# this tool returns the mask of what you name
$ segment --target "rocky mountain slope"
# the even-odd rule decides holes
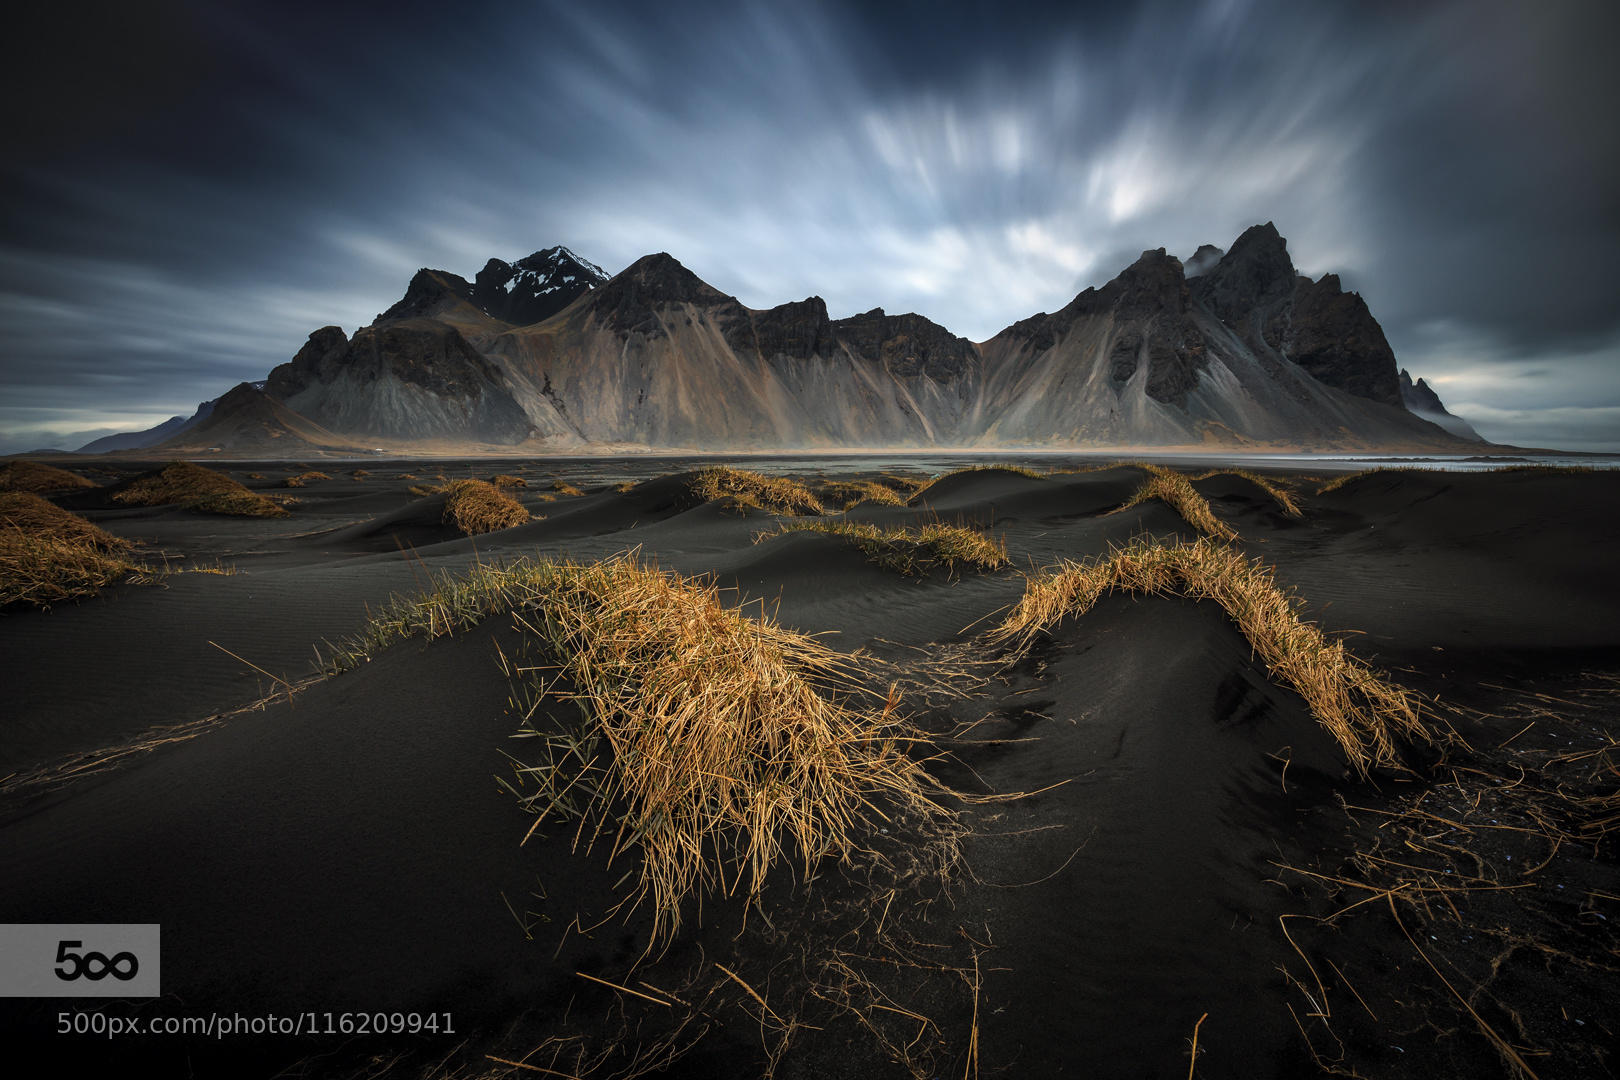
[[[1279,232],[1268,223],[1248,229],[1226,252],[1205,244],[1186,265],[1163,250],[1149,251],[1102,288],[1089,288],[1056,313],[1038,313],[977,345],[916,314],[889,315],[880,308],[835,321],[819,296],[754,310],[707,284],[668,254],[647,255],[611,279],[564,248],[551,248],[510,264],[492,259],[471,282],[439,269],[418,271],[401,300],[351,338],[336,326],[318,329],[294,358],[270,373],[267,396],[337,438],[366,443],[473,443],[538,451],[607,445],[723,450],[859,447],[969,447],[1198,446],[1263,449],[1457,448],[1456,430],[1429,422],[1443,413],[1408,408],[1392,350],[1364,301],[1330,274],[1314,281],[1296,273]]]

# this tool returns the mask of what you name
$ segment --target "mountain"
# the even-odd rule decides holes
[[[363,449],[352,440],[327,430],[276,401],[256,384],[241,383],[215,401],[208,415],[178,435],[150,447],[154,450],[192,452],[226,449],[234,453],[250,453],[279,458],[318,452],[353,452]]]
[[[171,439],[194,426],[209,415],[219,399],[201,402],[192,416],[186,417],[177,415],[151,428],[137,432],[108,435],[92,441],[78,448],[77,453],[96,454],[150,447]]]
[[[1486,442],[1465,420],[1450,413],[1430,386],[1421,377],[1414,383],[1409,373],[1404,368],[1399,371],[1400,389],[1403,402],[1409,411],[1445,429],[1456,437],[1473,442]]]
[[[338,439],[363,443],[484,444],[536,452],[606,446],[731,450],[866,447],[973,447],[1194,446],[1326,450],[1389,448],[1458,449],[1457,436],[1406,406],[1393,352],[1363,299],[1330,274],[1314,280],[1296,273],[1280,233],[1269,223],[1250,228],[1226,250],[1205,244],[1185,265],[1162,249],[1148,251],[1104,286],[1086,289],[1061,309],[1022,320],[976,344],[917,314],[889,314],[880,308],[833,320],[820,296],[755,310],[708,284],[666,252],[645,256],[612,278],[563,247],[547,249],[511,264],[491,259],[471,282],[446,270],[422,269],[399,301],[351,338],[337,327],[322,328],[264,384],[267,397]]]
[[[514,399],[504,372],[473,348],[453,324],[421,315],[359,329],[351,341],[338,326],[317,329],[291,361],[274,368],[265,384],[268,396],[326,429],[368,440],[440,439],[511,444],[528,438],[532,424]]]

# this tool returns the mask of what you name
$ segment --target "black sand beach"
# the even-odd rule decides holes
[[[1131,463],[1076,472],[982,469],[945,477],[905,503],[862,502],[831,518],[883,527],[964,524],[1005,542],[1010,567],[900,573],[874,563],[842,537],[809,531],[769,536],[788,516],[691,494],[688,473],[606,459],[597,463],[397,461],[215,464],[257,492],[299,500],[284,518],[235,518],[113,503],[103,488],[54,496],[170,573],[46,611],[10,607],[0,619],[9,706],[0,741],[0,923],[161,923],[162,998],[0,1000],[5,1041],[78,1071],[144,1058],[168,1075],[230,1076],[1115,1077],[1604,1077],[1620,1064],[1620,871],[1615,848],[1620,780],[1620,472],[1380,470],[1319,493],[1329,473],[1265,472],[1300,503],[1295,518],[1255,479],[1227,472],[1192,480],[1245,558],[1264,562],[1312,621],[1393,682],[1419,695],[1437,744],[1402,747],[1403,765],[1359,777],[1329,733],[1213,601],[1115,592],[1038,636],[1022,656],[988,637],[1041,568],[1105,553],[1139,536],[1192,543],[1199,530],[1158,498],[1116,513],[1147,476]],[[497,780],[533,758],[502,658],[556,663],[505,613],[442,637],[400,640],[349,671],[318,679],[315,665],[389,602],[474,567],[524,557],[591,562],[634,550],[645,563],[718,584],[725,603],[868,658],[929,742],[917,746],[961,835],[896,815],[843,865],[827,858],[808,882],[783,860],[756,905],[713,893],[689,902],[669,947],[648,950],[651,912],[617,910],[638,852],[583,851],[572,820],[536,821]],[[454,1031],[138,1037],[56,1033],[62,1010],[125,1017],[418,1014]],[[444,496],[410,488],[497,473],[516,474],[530,523],[470,538],[442,521]],[[817,492],[830,480],[927,480],[928,466],[842,460],[784,468]],[[318,468],[330,476],[288,489],[284,480]]]

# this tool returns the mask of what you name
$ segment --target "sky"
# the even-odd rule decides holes
[[[470,277],[485,263],[562,243],[613,274],[646,253],[666,250],[711,284],[756,309],[819,294],[835,319],[873,308],[918,312],[975,341],[1106,281],[1151,247],[1187,258],[1203,242],[1226,248],[1246,226],[1273,220],[1303,274],[1336,273],[1369,303],[1402,363],[1488,438],[1521,445],[1620,451],[1620,76],[1610,54],[1620,26],[1614,0],[1410,2],[950,3],[347,3],[153,1],[32,6],[10,26],[2,75],[13,107],[0,163],[0,452],[79,444],[100,433],[149,427],[290,359],[313,329],[335,323],[351,333],[400,298],[413,271],[427,265]]]

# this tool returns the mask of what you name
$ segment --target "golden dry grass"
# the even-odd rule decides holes
[[[941,565],[954,569],[960,564],[984,570],[997,570],[1009,563],[1004,541],[994,539],[973,529],[934,522],[925,524],[915,531],[903,527],[885,530],[871,524],[843,521],[785,522],[775,530],[756,533],[754,543],[794,531],[816,531],[839,537],[859,548],[873,564],[904,574],[920,576]]]
[[[1351,766],[1363,777],[1373,768],[1401,768],[1397,742],[1434,743],[1434,735],[1425,722],[1418,697],[1382,677],[1297,613],[1298,601],[1277,588],[1271,569],[1203,536],[1194,543],[1168,545],[1143,539],[1101,557],[1079,562],[1065,561],[1056,570],[1031,579],[1017,607],[992,633],[992,638],[1012,643],[1016,654],[1027,649],[1037,634],[1047,631],[1064,617],[1084,613],[1109,591],[1180,595],[1196,599],[1212,599],[1222,606],[1266,665],[1271,676],[1294,688],[1305,700],[1314,716],[1339,744]]]
[[[287,477],[284,482],[284,486],[291,488],[301,487],[316,481],[328,480],[332,478],[323,472],[311,470],[301,474]]]
[[[1229,542],[1237,539],[1236,531],[1216,517],[1208,502],[1196,490],[1185,475],[1156,465],[1142,464],[1138,466],[1148,473],[1147,478],[1125,503],[1109,513],[1120,513],[1150,499],[1157,498],[1176,510],[1187,522],[1206,535]]]
[[[97,486],[94,482],[73,472],[54,466],[26,460],[14,460],[0,466],[0,491],[16,491],[37,493],[63,490],[93,488]]]
[[[1288,488],[1276,481],[1250,470],[1229,468],[1212,470],[1199,474],[1193,480],[1202,480],[1221,475],[1231,475],[1240,477],[1263,489],[1289,517],[1301,517],[1302,513]]]
[[[491,477],[489,483],[498,488],[527,488],[527,482],[524,478],[509,474],[498,474]]]
[[[845,511],[862,502],[869,502],[891,505],[903,505],[906,499],[892,486],[872,481],[834,481],[823,484],[817,496],[824,504],[835,504]]]
[[[131,544],[30,492],[0,492],[0,607],[22,602],[45,608],[55,603],[92,595],[99,589],[129,575],[145,574],[147,570],[122,556]]]
[[[726,466],[717,466],[702,470],[694,475],[689,486],[691,493],[705,501],[728,497],[740,505],[764,509],[770,512],[795,515],[821,515],[824,511],[822,504],[810,490],[799,481],[783,477],[771,477]]]
[[[568,496],[576,496],[584,494],[583,490],[573,485],[561,480],[553,481],[552,490],[561,495]]]
[[[371,475],[370,471],[362,468],[356,468],[351,473],[351,478],[357,481],[362,481]]]
[[[519,502],[488,482],[474,479],[452,481],[444,490],[446,498],[442,520],[468,535],[482,534],[523,524],[531,520],[529,512]]]
[[[511,788],[536,815],[535,829],[552,818],[574,820],[581,845],[608,844],[611,858],[636,847],[642,854],[629,904],[648,904],[654,921],[651,945],[668,941],[681,925],[683,901],[712,892],[757,898],[772,866],[789,859],[809,878],[822,858],[849,858],[867,834],[898,810],[940,822],[950,817],[931,797],[938,788],[908,752],[917,736],[898,712],[898,693],[868,691],[856,661],[762,617],[753,620],[722,604],[716,586],[644,565],[633,555],[591,564],[523,560],[503,567],[482,566],[419,600],[397,603],[336,657],[335,668],[352,666],[393,641],[416,634],[441,636],[506,610],[543,651],[545,666],[508,662],[518,708],[544,760],[519,766]],[[577,704],[580,722],[561,730],[540,717],[559,699]]]
[[[112,500],[121,504],[141,506],[178,505],[197,511],[224,515],[266,517],[287,516],[284,506],[250,490],[228,476],[191,462],[175,461],[160,469],[137,476],[111,495]]]

